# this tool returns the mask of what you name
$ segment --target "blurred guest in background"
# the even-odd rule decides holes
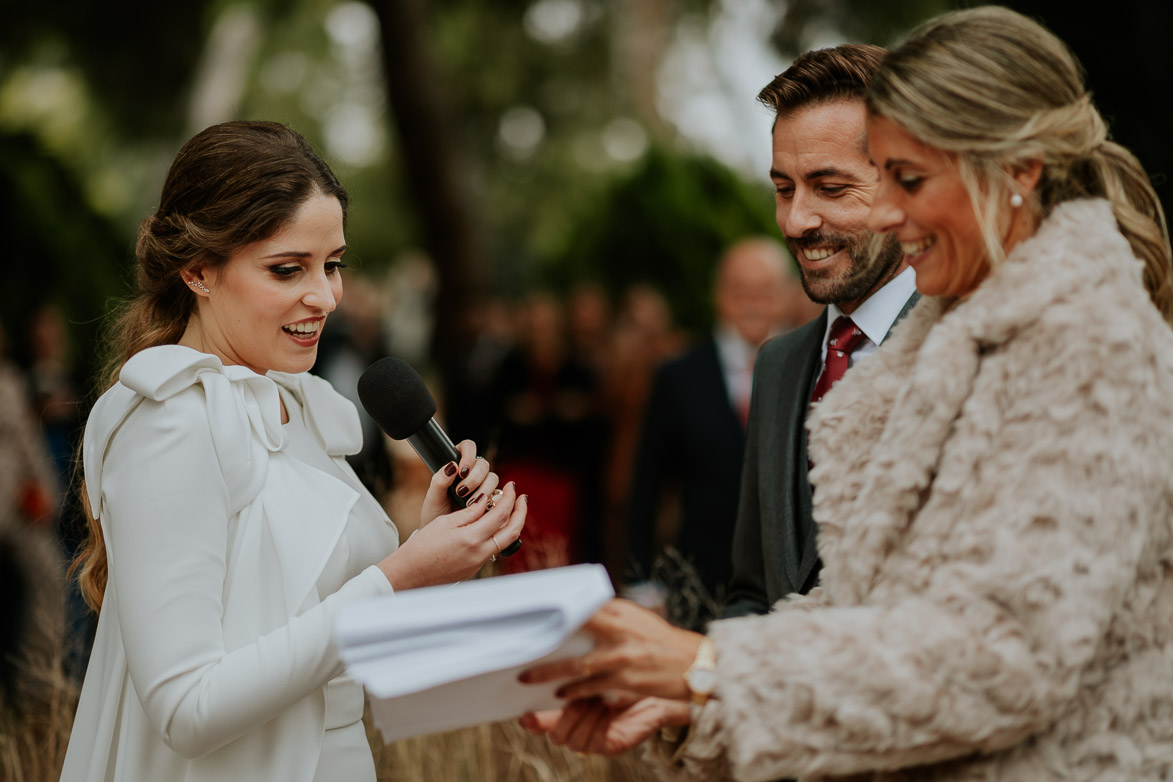
[[[0,518],[12,525],[18,524],[30,534],[50,538],[63,485],[40,422],[29,400],[29,383],[22,371],[7,358],[6,334],[0,329],[0,499]]]
[[[610,300],[606,292],[597,284],[581,282],[572,287],[567,300],[567,319],[570,350],[577,361],[592,368],[601,377],[606,375],[611,358],[611,344],[613,336],[613,320]]]
[[[755,354],[762,343],[777,332],[794,328],[815,315],[782,245],[765,237],[745,239],[729,247],[720,260],[715,276],[714,295],[717,325],[711,337],[657,369],[647,405],[628,507],[628,539],[637,581],[650,578],[664,528],[675,530],[674,545],[689,573],[666,586],[692,592],[682,603],[695,613],[687,618],[669,613],[671,618],[697,628],[717,613],[704,607],[721,604],[731,571],[730,560]],[[666,505],[678,507],[677,519],[665,523]],[[666,503],[670,491],[674,502]]]
[[[851,372],[815,408],[811,417],[812,480],[824,568],[818,590],[779,602],[770,615],[714,622],[707,638],[670,625],[630,603],[614,600],[588,623],[598,643],[587,656],[534,671],[527,679],[579,675],[562,693],[576,700],[553,725],[557,741],[613,753],[668,723],[690,725],[683,745],[661,742],[680,778],[707,780],[776,778],[907,780],[1165,780],[1173,776],[1173,641],[1169,626],[1173,596],[1173,427],[1173,290],[1169,238],[1160,203],[1136,157],[1112,140],[1084,85],[1081,69],[1065,45],[1034,21],[1002,7],[948,13],[921,26],[880,64],[868,87],[868,144],[881,178],[867,223],[898,238],[924,297],[870,361]],[[616,690],[670,699],[606,704],[597,696]],[[532,728],[551,727],[552,719],[530,718]]]
[[[499,424],[495,465],[502,479],[526,487],[530,509],[525,543],[518,553],[498,563],[506,573],[560,566],[584,560],[584,538],[598,526],[601,509],[599,485],[603,443],[600,410],[600,380],[593,368],[577,360],[570,352],[563,303],[550,292],[536,292],[527,298],[521,310],[518,344],[500,363],[494,396],[499,406]]]
[[[681,332],[676,326],[669,306],[663,294],[650,285],[636,284],[624,293],[616,316],[611,342],[611,351],[603,386],[604,411],[611,433],[606,459],[605,482],[605,563],[615,583],[621,582],[629,563],[627,534],[625,529],[627,504],[642,424],[653,375],[658,365],[682,352],[685,343]]]
[[[508,303],[499,297],[486,295],[475,297],[466,310],[457,315],[462,326],[459,345],[449,363],[441,368],[443,375],[443,403],[445,424],[453,437],[487,443],[495,442],[500,420],[500,406],[495,397],[502,364],[515,348],[517,340],[515,319]]]

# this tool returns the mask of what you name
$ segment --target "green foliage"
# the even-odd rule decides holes
[[[107,301],[128,289],[126,279],[133,248],[106,220],[98,216],[88,205],[74,178],[29,135],[0,135],[0,214],[4,214],[6,262],[5,284],[0,287],[0,301],[4,328],[13,346],[25,345],[31,314],[43,303],[56,303],[67,313],[73,344],[80,359],[91,360],[100,318]]]
[[[85,72],[90,88],[105,105],[120,134],[133,139],[176,133],[183,127],[183,108],[206,34],[205,23],[210,0],[193,0],[164,4],[151,0],[120,0],[111,4],[89,0],[53,0],[49,3],[18,0],[6,2],[0,16],[0,49],[8,63],[22,60],[49,47],[60,51],[62,60],[71,62]]]
[[[711,288],[716,262],[724,248],[741,237],[757,234],[777,235],[769,189],[763,185],[748,185],[726,167],[710,158],[677,153],[661,147],[652,147],[637,170],[614,181],[599,197],[594,199],[567,236],[564,248],[546,265],[547,280],[556,287],[566,287],[580,279],[600,283],[614,295],[637,283],[651,283],[666,295],[681,326],[698,332],[712,324]]]

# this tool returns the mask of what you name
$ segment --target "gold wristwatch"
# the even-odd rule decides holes
[[[696,655],[690,667],[683,675],[686,684],[691,694],[693,702],[699,706],[704,706],[715,689],[716,681],[715,669],[716,661],[716,651],[715,646],[709,638],[705,636],[698,647]]]

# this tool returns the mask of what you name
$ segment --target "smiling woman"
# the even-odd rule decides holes
[[[296,132],[273,122],[233,122],[208,128],[186,143],[168,172],[158,210],[139,227],[137,291],[115,321],[110,382],[87,422],[82,457],[90,539],[77,564],[83,594],[101,616],[61,780],[298,780],[375,780],[375,770],[362,723],[363,691],[344,672],[330,638],[335,615],[348,602],[399,590],[468,578],[498,549],[494,539],[516,539],[525,521],[526,504],[510,482],[487,504],[499,481],[468,440],[457,445],[460,458],[435,474],[421,510],[422,529],[401,547],[396,528],[343,459],[362,446],[356,408],[324,381],[309,374],[323,329],[341,297],[347,195],[329,168]],[[449,507],[445,490],[455,483],[472,502],[457,511]]]
[[[271,237],[242,247],[224,265],[192,265],[181,274],[197,297],[197,308],[178,343],[220,357],[225,363],[246,366],[261,375],[270,369],[294,373],[308,371],[313,365],[322,327],[342,297],[341,257],[346,248],[343,232],[344,216],[338,199],[318,193],[309,197],[292,216],[289,222]]]

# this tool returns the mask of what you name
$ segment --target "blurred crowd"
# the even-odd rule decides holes
[[[604,563],[617,587],[645,603],[658,605],[681,624],[697,627],[713,615],[726,580],[753,354],[762,341],[811,320],[821,309],[807,298],[789,257],[776,241],[756,236],[732,245],[721,258],[713,258],[713,330],[691,334],[676,324],[669,301],[653,286],[640,284],[612,296],[596,283],[582,282],[563,292],[537,289],[517,298],[481,297],[463,314],[461,346],[444,363],[428,363],[425,342],[404,340],[403,306],[418,307],[430,293],[432,281],[417,269],[412,284],[350,280],[340,310],[344,323],[327,330],[315,370],[342,392],[351,394],[360,371],[381,355],[398,354],[420,369],[438,402],[438,418],[454,440],[474,439],[505,481],[512,480],[529,496],[530,508],[522,551],[498,565],[506,573],[585,562]],[[366,449],[353,462],[358,473],[385,505],[404,537],[418,525],[418,506],[430,476],[407,444],[383,437],[374,422],[364,417]],[[713,352],[711,375],[672,372],[675,363],[697,364],[696,352]],[[688,406],[669,405],[665,396],[674,377],[683,378],[674,396],[690,397]],[[688,433],[713,420],[734,433]],[[708,493],[720,498],[695,499],[716,472],[722,476]],[[731,344],[739,365],[735,373],[725,361]]]

